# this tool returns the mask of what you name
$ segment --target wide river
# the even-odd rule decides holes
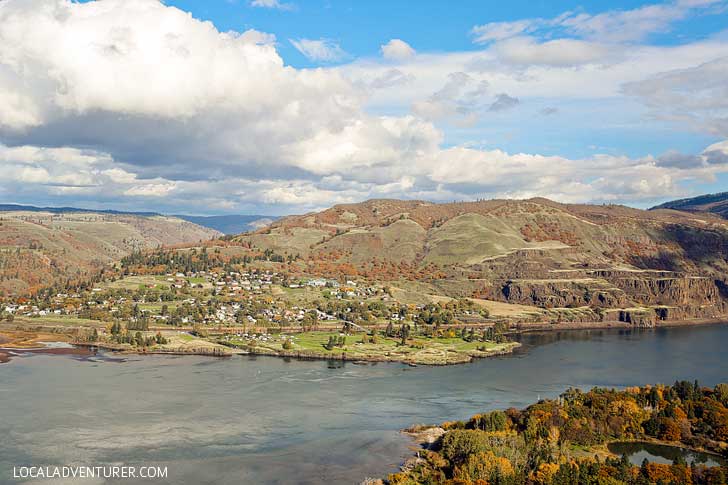
[[[248,357],[210,358],[191,356],[120,356],[106,353],[84,358],[62,355],[22,355],[0,366],[0,483],[15,483],[12,466],[129,464],[168,466],[168,484],[354,484],[368,476],[379,477],[395,469],[408,452],[409,441],[397,431],[413,423],[437,423],[495,408],[522,407],[540,398],[555,397],[571,385],[586,389],[595,386],[619,387],[649,383],[671,383],[678,379],[698,380],[705,386],[728,380],[728,324],[702,327],[628,331],[598,330],[523,335],[524,347],[512,356],[488,359],[461,366],[413,368],[397,364],[361,365]],[[96,483],[91,479],[71,483]]]

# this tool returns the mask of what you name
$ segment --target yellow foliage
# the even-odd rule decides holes
[[[551,484],[553,477],[559,469],[559,465],[552,463],[542,463],[538,468],[538,469],[531,473],[529,477],[532,482],[537,485],[547,485]]]
[[[514,467],[507,458],[496,456],[492,451],[488,451],[470,455],[462,466],[455,469],[454,478],[458,478],[462,480],[476,480],[493,481],[499,478],[512,477],[515,473]]]

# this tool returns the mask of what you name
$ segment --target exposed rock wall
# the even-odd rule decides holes
[[[630,302],[625,293],[620,289],[607,286],[596,280],[583,279],[585,280],[510,280],[493,286],[485,290],[485,298],[546,308],[557,308],[591,306],[607,308],[629,306]]]
[[[722,299],[717,285],[713,279],[704,277],[674,277],[654,278],[632,277],[630,278],[617,278],[609,281],[625,292],[633,300],[638,303],[653,305],[693,305],[697,304],[712,305],[719,303]]]

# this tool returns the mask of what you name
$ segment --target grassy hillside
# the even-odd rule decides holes
[[[218,232],[178,219],[156,215],[146,216],[87,212],[75,213],[58,213],[34,211],[0,211],[0,291],[4,294],[22,294],[53,283],[81,279],[137,249],[151,248],[164,245],[186,244],[217,237]]]
[[[340,205],[319,213],[284,218],[253,234],[239,236],[236,240],[282,252],[295,252],[308,255],[337,253],[344,261],[359,262],[380,259],[420,265],[431,263],[442,265],[473,265],[522,253],[546,260],[551,269],[564,269],[588,264],[613,268],[642,268],[693,271],[726,271],[728,223],[709,214],[698,215],[666,210],[645,211],[618,206],[564,205],[543,199],[522,201],[497,200],[468,203],[436,204],[418,201],[374,200],[358,204]]]
[[[709,213],[691,213],[665,209],[643,210],[614,205],[564,205],[545,199],[497,200],[462,203],[436,204],[420,201],[372,200],[357,204],[339,205],[318,213],[283,218],[254,233],[237,236],[234,241],[261,250],[271,250],[283,255],[301,255],[312,273],[343,278],[353,275],[402,287],[403,281],[426,283],[431,288],[423,293],[452,297],[474,297],[543,309],[588,307],[605,309],[632,308],[619,315],[576,314],[573,310],[563,314],[570,319],[614,318],[645,323],[643,306],[665,305],[657,314],[660,319],[711,318],[728,313],[728,221]]]

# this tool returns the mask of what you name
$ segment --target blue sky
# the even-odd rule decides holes
[[[373,197],[420,198],[442,201],[497,197],[548,197],[565,202],[623,203],[643,208],[676,197],[728,190],[728,4],[727,0],[446,2],[298,0],[106,0],[75,2],[68,0],[5,0],[0,7],[0,169],[11,175],[0,183],[0,199],[6,202],[182,212],[201,214],[240,213],[280,214],[306,211]]]
[[[641,1],[589,1],[579,2],[532,0],[517,0],[506,2],[467,0],[448,2],[434,0],[412,1],[384,1],[380,0],[358,1],[315,0],[283,2],[291,7],[282,9],[254,7],[243,0],[167,0],[166,4],[175,6],[192,13],[196,17],[214,22],[219,29],[239,31],[253,29],[274,33],[281,41],[279,51],[288,64],[298,67],[310,67],[318,65],[303,56],[285,40],[291,38],[329,38],[340,44],[353,58],[378,56],[380,46],[393,38],[402,38],[419,51],[438,52],[477,50],[468,31],[475,25],[537,17],[550,18],[569,10],[596,13],[612,10],[631,10],[649,3]],[[694,17],[675,23],[673,32],[651,34],[651,43],[666,45],[677,44],[700,39],[726,28],[728,15],[717,15]]]

